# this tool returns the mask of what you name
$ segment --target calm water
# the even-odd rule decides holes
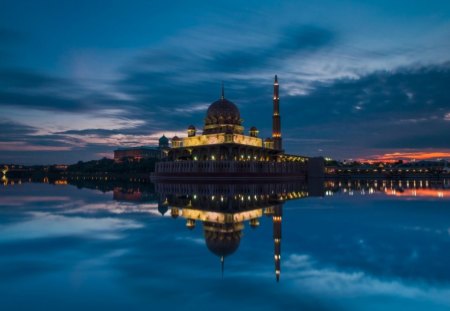
[[[200,185],[117,185],[101,184],[57,185],[25,183],[0,187],[0,310],[153,310],[160,309],[271,310],[450,310],[450,192],[448,182],[415,181],[398,183],[368,182],[327,182],[324,188],[319,185]],[[280,250],[279,279],[277,283],[277,255]]]

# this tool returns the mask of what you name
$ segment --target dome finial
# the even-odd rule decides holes
[[[224,100],[224,84],[222,80],[221,93],[221,100]]]

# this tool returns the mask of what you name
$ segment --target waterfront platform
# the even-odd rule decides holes
[[[274,180],[306,180],[307,170],[307,165],[302,162],[274,162],[252,161],[170,161],[166,162],[158,162],[155,167],[155,172],[151,174],[151,181],[173,181],[190,180],[226,180],[230,181],[249,180],[261,180],[265,181]]]

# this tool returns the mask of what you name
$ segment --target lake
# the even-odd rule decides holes
[[[113,184],[102,181],[86,180],[59,184],[7,182],[0,189],[0,310],[154,310],[158,309],[217,310],[450,310],[450,181],[411,180],[407,181],[328,181],[308,185],[295,183],[269,184]]]

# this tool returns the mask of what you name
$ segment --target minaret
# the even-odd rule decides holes
[[[223,102],[224,98],[224,84],[222,81],[221,90],[221,99]]]
[[[274,148],[277,150],[282,150],[281,126],[281,123],[279,109],[279,86],[278,82],[277,75],[275,75],[274,85],[273,104],[274,109],[273,112],[273,129],[272,136],[274,143]]]
[[[280,276],[281,270],[280,272],[281,264],[281,235],[282,213],[282,204],[278,204],[274,206],[273,223],[273,227],[274,249],[274,255],[275,269],[276,279],[278,283],[279,281]]]

